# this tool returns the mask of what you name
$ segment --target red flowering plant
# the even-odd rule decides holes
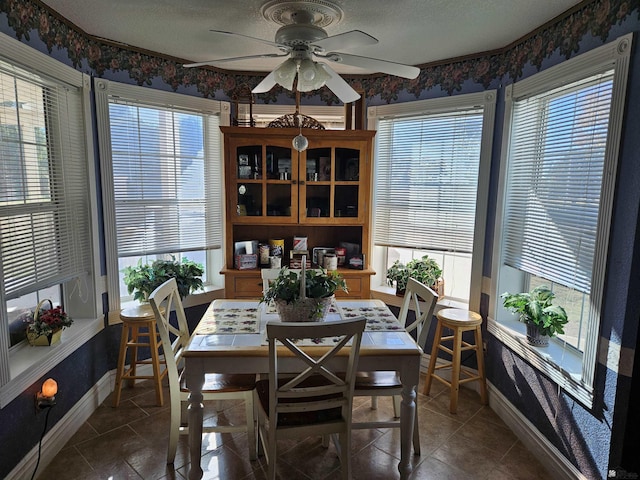
[[[33,315],[29,315],[24,319],[27,324],[27,333],[35,337],[42,335],[46,336],[50,335],[59,330],[63,329],[72,325],[73,321],[71,317],[63,310],[61,306],[54,307],[50,300],[46,299],[38,304]],[[41,308],[43,302],[49,302],[51,308],[47,309]]]

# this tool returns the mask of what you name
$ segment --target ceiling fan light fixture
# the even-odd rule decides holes
[[[286,89],[292,90],[294,81],[297,71],[297,64],[295,60],[290,58],[284,62],[274,71],[274,75],[276,82]]]
[[[331,77],[319,64],[309,59],[305,59],[300,62],[298,73],[298,90],[304,92],[316,90],[322,87]]]

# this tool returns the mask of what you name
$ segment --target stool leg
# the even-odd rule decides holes
[[[161,380],[161,373],[160,369],[158,337],[157,338],[156,327],[155,321],[148,325],[150,350],[152,363],[157,405],[162,407],[163,403],[163,396]]]
[[[429,365],[426,377],[426,381],[423,390],[423,395],[429,395],[430,390],[432,382],[432,377],[434,373],[439,349],[440,341],[442,333],[442,325],[440,321],[438,321],[433,342],[430,359]]]
[[[129,371],[129,377],[136,377],[136,369],[138,362],[138,347],[140,331],[139,332],[140,326],[136,325],[133,325],[130,327],[131,343],[130,366]],[[127,385],[131,387],[135,386],[135,378],[127,379]]]
[[[450,413],[455,414],[457,409],[461,362],[461,355],[462,333],[459,328],[454,328],[453,349],[452,347],[453,352],[451,378],[450,408]]]
[[[475,330],[476,353],[477,357],[478,375],[479,376],[480,388],[481,403],[486,406],[487,402],[487,391],[485,371],[484,364],[482,335],[481,330],[481,326],[477,326]]]
[[[122,378],[124,374],[127,346],[128,341],[129,331],[127,324],[123,323],[122,326],[121,340],[118,360],[114,393],[114,401],[113,406],[118,407],[120,402],[122,382]]]

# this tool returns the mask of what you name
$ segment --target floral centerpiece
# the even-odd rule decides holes
[[[72,325],[73,321],[71,317],[63,310],[61,306],[53,307],[52,300],[46,299],[38,303],[33,314],[28,316],[25,320],[27,324],[27,339],[31,345],[50,345],[60,340],[61,333],[63,329]],[[49,302],[50,308],[48,309],[41,308],[45,302]]]
[[[303,269],[299,274],[285,267],[280,270],[278,277],[271,283],[261,299],[261,303],[268,303],[273,301],[277,311],[283,321],[318,321],[325,317],[337,290],[348,291],[346,283],[342,276],[336,271],[328,271],[324,269]]]

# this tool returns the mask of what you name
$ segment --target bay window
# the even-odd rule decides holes
[[[495,91],[461,96],[370,108],[368,115],[376,117],[376,139],[374,173],[374,267],[377,272],[377,287],[384,285],[386,269],[397,260],[405,263],[426,254],[437,261],[443,271],[445,295],[448,299],[479,306],[488,174],[494,118]]]
[[[93,203],[90,194],[94,180],[87,138],[89,85],[88,77],[1,34],[0,90],[0,408],[103,327],[96,310],[94,273],[95,269],[92,229]],[[49,299],[56,306],[61,304],[74,320],[74,325],[64,332],[61,344],[55,349],[30,350],[25,339],[26,324],[23,320],[42,299]]]
[[[204,285],[220,284],[218,273],[222,262],[221,247],[224,228],[222,214],[222,169],[220,132],[221,106],[219,102],[99,80],[100,86],[97,101],[107,242],[107,269],[109,273],[109,303],[111,311],[118,312],[123,303],[131,300],[124,283],[122,270],[126,267],[159,259],[193,260],[205,266]]]
[[[507,344],[549,374],[586,404],[591,402],[604,282],[604,273],[626,84],[628,58],[631,38],[627,36],[508,87],[504,155],[500,187],[501,200],[496,227],[494,255],[494,302],[489,329]],[[523,327],[500,304],[500,292],[526,291],[538,285],[548,285],[556,295],[554,303],[567,309],[569,322],[565,327],[565,334],[553,339],[550,348],[544,351],[528,349],[521,335]]]

